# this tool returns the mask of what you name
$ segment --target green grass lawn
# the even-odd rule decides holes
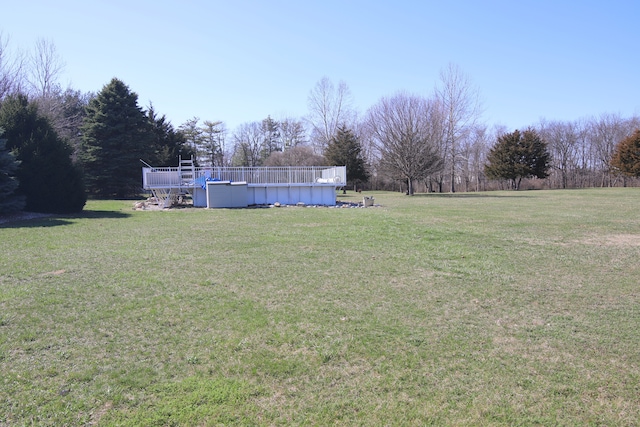
[[[89,201],[83,214],[0,224],[0,426],[41,425],[459,425],[638,425],[640,411],[640,188],[405,196],[395,193],[370,193],[382,207],[351,209],[294,207],[234,210],[178,209],[167,211],[133,211],[131,201]],[[355,201],[362,196],[340,196],[340,200]]]

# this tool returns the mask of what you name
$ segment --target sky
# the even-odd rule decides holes
[[[38,39],[51,41],[65,66],[59,83],[84,92],[98,92],[116,76],[138,95],[139,105],[146,109],[151,104],[176,127],[192,118],[224,122],[231,132],[240,124],[265,119],[302,118],[308,114],[308,94],[324,76],[337,85],[342,80],[350,88],[354,107],[361,116],[382,98],[404,91],[429,98],[441,79],[441,72],[451,64],[459,68],[478,91],[482,105],[481,122],[518,130],[545,120],[570,121],[603,114],[640,115],[640,37],[637,20],[640,15],[640,0],[578,1],[548,0],[468,1],[395,0],[391,1],[331,0],[208,1],[84,0],[0,0],[0,32],[7,41],[9,50],[32,52]]]

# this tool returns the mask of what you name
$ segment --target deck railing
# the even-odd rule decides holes
[[[158,188],[173,188],[192,187],[207,179],[238,182],[243,181],[249,184],[323,184],[339,186],[346,186],[346,166],[340,166],[328,167],[324,166],[310,166],[306,167],[213,167],[195,168],[195,178],[189,174],[189,179],[185,179],[179,167],[142,168],[143,174],[143,188],[147,189]]]

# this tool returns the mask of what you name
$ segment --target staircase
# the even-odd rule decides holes
[[[179,157],[179,165],[178,170],[179,178],[180,194],[185,194],[190,187],[191,189],[194,185],[194,182],[196,178],[194,161],[193,156],[189,159],[182,159],[182,157]]]
[[[152,194],[156,198],[158,205],[164,208],[169,208],[178,203],[182,203],[183,197],[188,194],[192,195],[196,177],[195,166],[193,156],[189,159],[183,159],[179,156],[178,176],[177,189],[175,185],[175,178],[171,178],[171,183],[168,187],[160,186],[151,188]]]
[[[163,188],[152,189],[152,195],[156,198],[158,205],[164,208],[168,208],[172,207],[175,202],[176,198],[176,194],[171,189]]]

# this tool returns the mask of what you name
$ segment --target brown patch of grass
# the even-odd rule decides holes
[[[98,425],[100,421],[101,418],[110,411],[113,407],[113,406],[112,402],[105,402],[103,405],[91,413],[91,418],[89,424],[91,426]]]
[[[640,234],[617,234],[613,235],[602,235],[590,237],[584,239],[578,242],[591,245],[616,246],[628,246],[633,247],[640,246]]]
[[[63,269],[59,269],[61,270],[58,270],[42,273],[42,276],[52,275],[55,276],[60,275],[66,272],[67,271]]]

